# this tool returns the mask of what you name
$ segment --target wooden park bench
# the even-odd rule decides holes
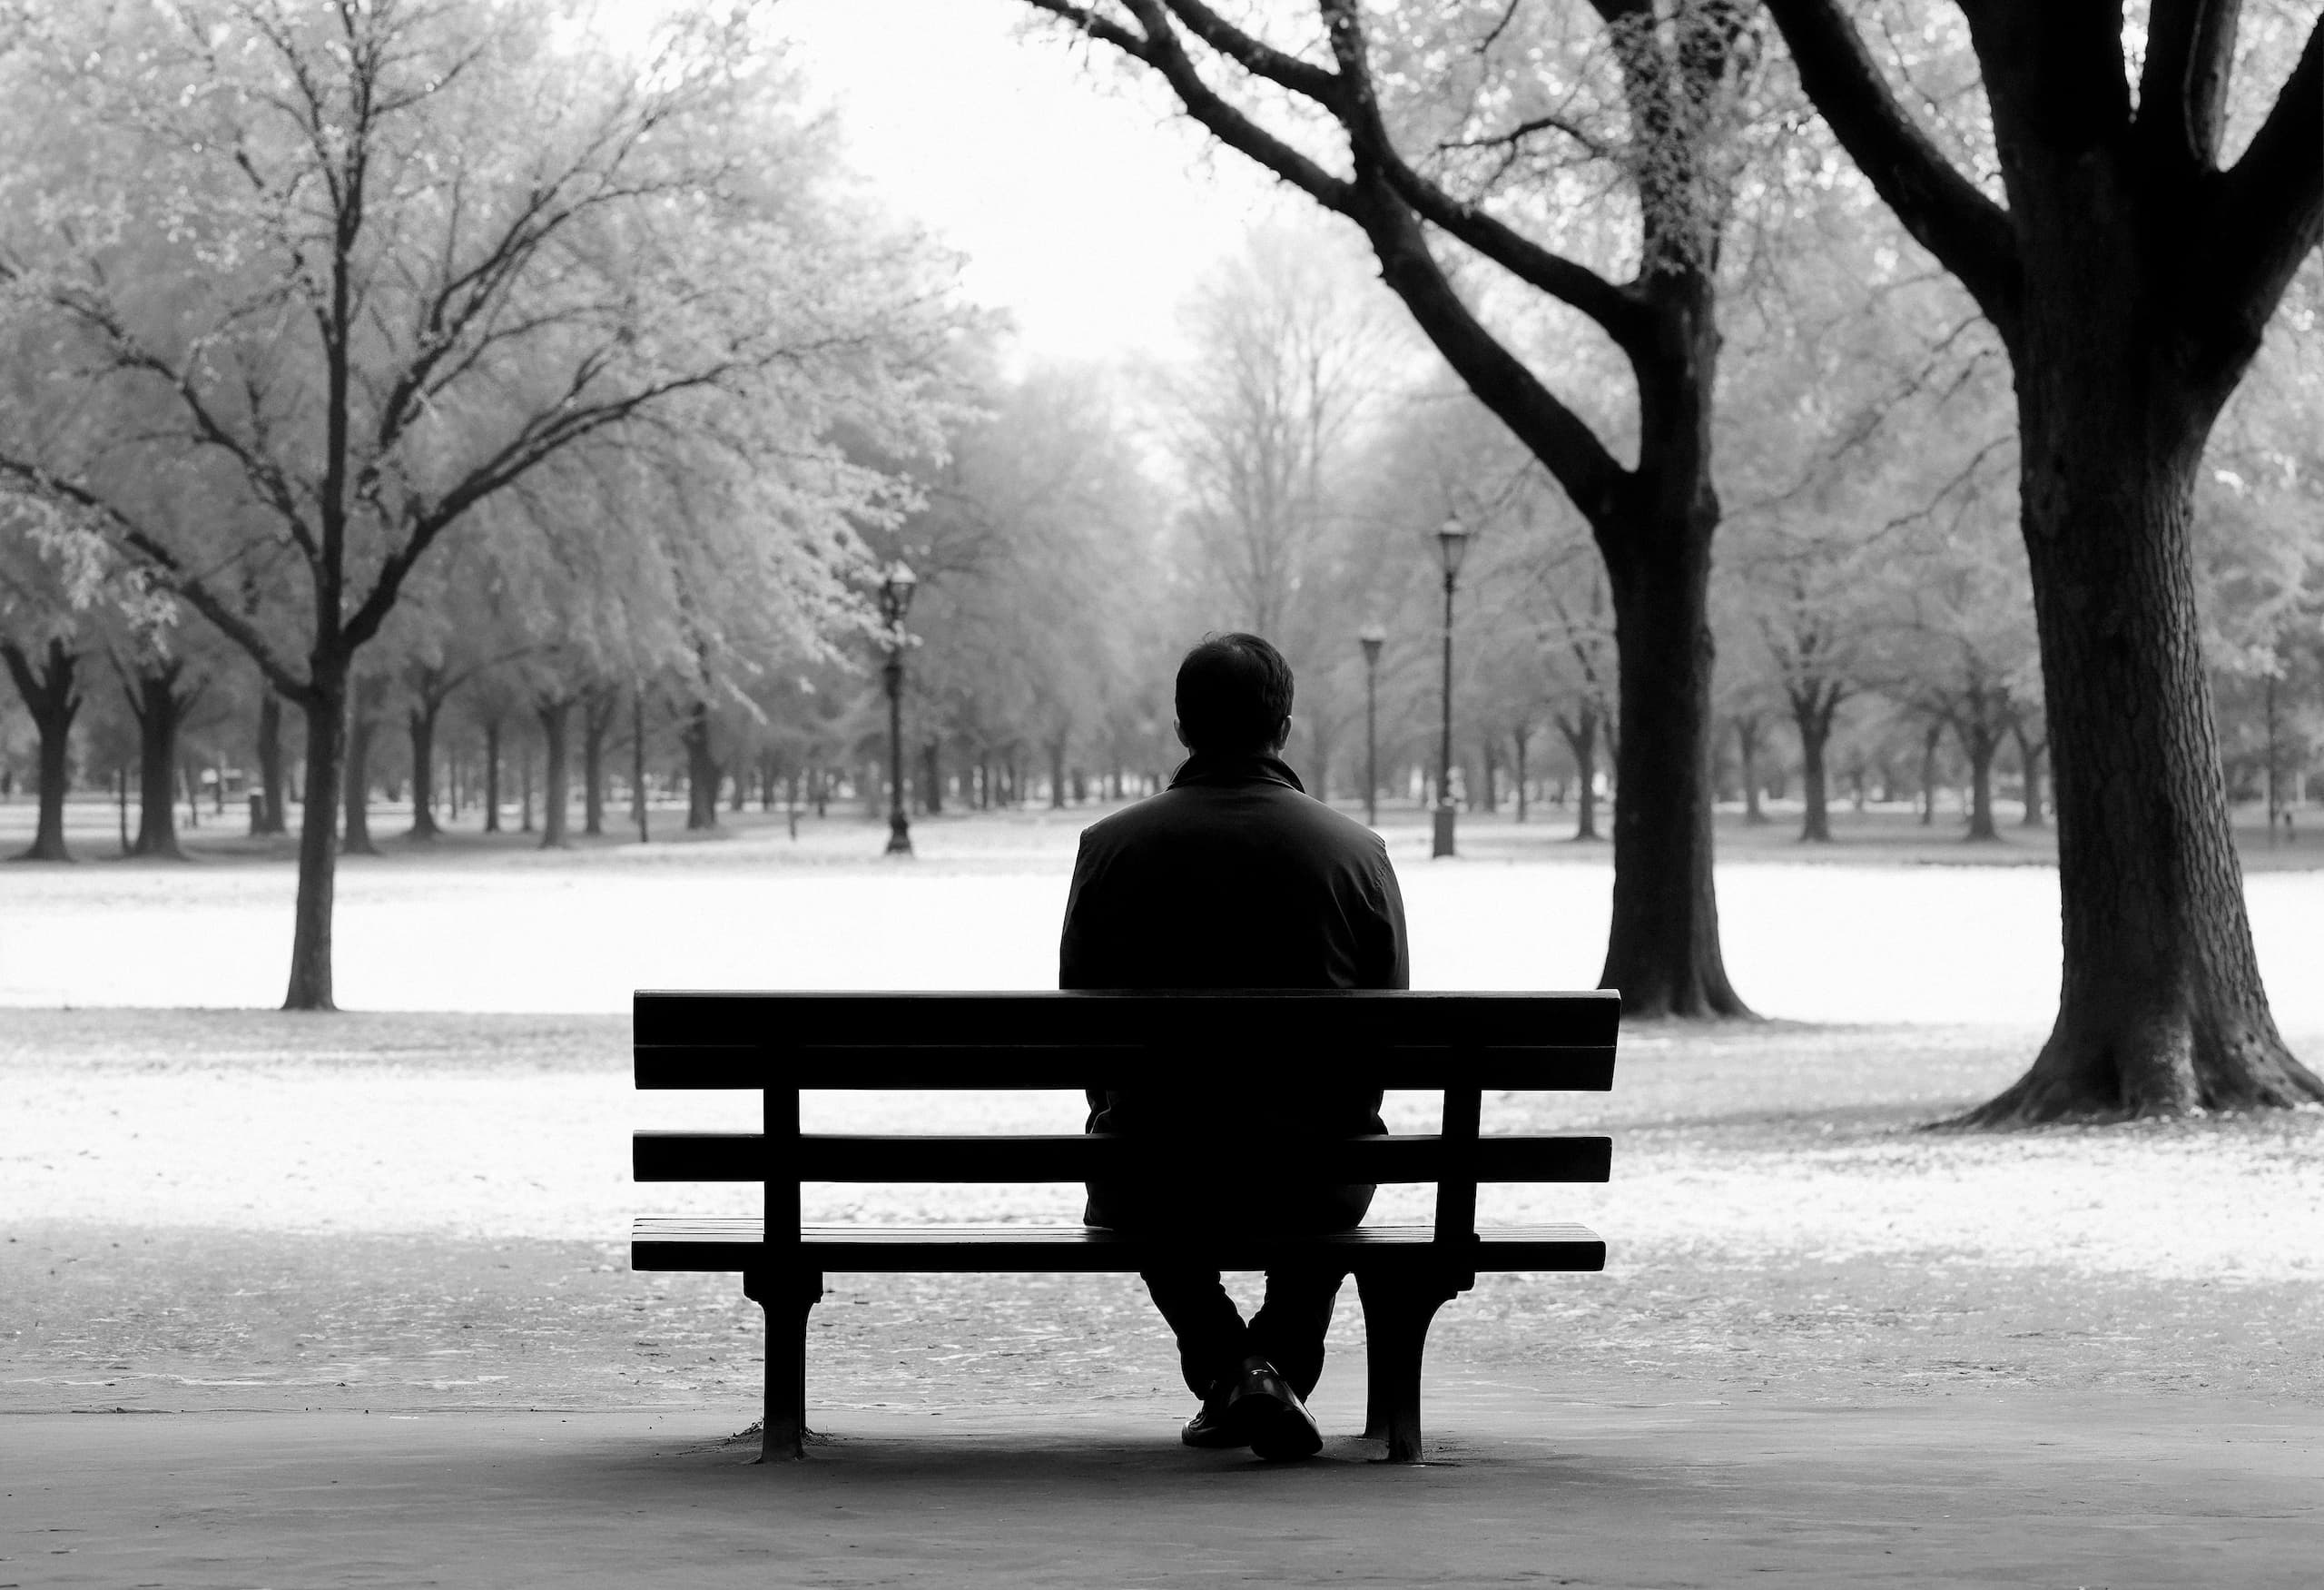
[[[1391,1462],[1421,1459],[1421,1370],[1426,1331],[1436,1310],[1485,1271],[1602,1270],[1604,1242],[1580,1224],[1477,1228],[1478,1183],[1604,1181],[1610,1173],[1609,1138],[1480,1135],[1483,1092],[1608,1090],[1612,1082],[1620,1003],[1615,993],[1141,992],[1003,993],[638,993],[635,1004],[635,1080],[641,1090],[760,1090],[762,1133],[637,1132],[633,1142],[635,1180],[763,1182],[763,1218],[640,1218],[633,1230],[633,1266],[639,1270],[738,1272],[768,1319],[763,1457],[803,1456],[807,1321],[829,1272],[1137,1272],[1170,1261],[1241,1271],[1319,1259],[1344,1263],[1357,1279],[1367,1334],[1368,1437],[1385,1438]],[[802,1224],[802,1182],[1033,1182],[1184,1176],[1185,1145],[1100,1135],[818,1135],[800,1131],[801,1090],[1031,1090],[1216,1085],[1259,1094],[1317,1080],[1443,1093],[1442,1131],[1287,1146],[1278,1173],[1333,1183],[1434,1182],[1434,1223],[1295,1237],[1237,1227],[1171,1237],[1127,1235],[1075,1225],[832,1226]],[[1220,1034],[1233,1034],[1236,1056],[1212,1061]],[[1254,1065],[1250,1050],[1283,1058]]]

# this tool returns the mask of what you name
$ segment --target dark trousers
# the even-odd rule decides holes
[[[1177,1337],[1184,1379],[1197,1397],[1208,1397],[1215,1383],[1236,1375],[1245,1358],[1255,1355],[1269,1359],[1304,1400],[1319,1381],[1324,1359],[1324,1344],[1344,1269],[1301,1268],[1268,1270],[1263,1304],[1246,1323],[1223,1287],[1219,1272],[1187,1269],[1149,1272],[1141,1275],[1154,1301]]]

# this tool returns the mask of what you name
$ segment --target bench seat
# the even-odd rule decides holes
[[[1260,1233],[1212,1231],[1184,1244],[1073,1225],[918,1225],[914,1226],[802,1225],[795,1262],[822,1272],[1137,1272],[1174,1255],[1208,1269],[1258,1270],[1324,1254],[1374,1270],[1440,1269],[1448,1256],[1430,1226],[1363,1226],[1347,1232],[1273,1239]],[[633,1268],[645,1271],[747,1272],[770,1263],[760,1218],[647,1217],[635,1220],[632,1239]],[[1476,1232],[1474,1245],[1454,1245],[1465,1268],[1482,1271],[1600,1271],[1605,1267],[1606,1245],[1596,1233],[1576,1223],[1486,1228]]]

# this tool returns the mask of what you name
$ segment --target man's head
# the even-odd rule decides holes
[[[1183,659],[1176,680],[1176,709],[1179,739],[1191,752],[1231,755],[1270,754],[1279,750],[1287,737],[1294,692],[1293,675],[1286,662],[1271,644],[1257,636],[1239,632],[1205,637]]]

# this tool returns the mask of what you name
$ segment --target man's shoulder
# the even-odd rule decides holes
[[[1385,856],[1384,841],[1370,827],[1298,790],[1271,782],[1237,785],[1225,791],[1214,786],[1181,785],[1158,793],[1093,823],[1083,830],[1081,843],[1085,851],[1106,851],[1152,840],[1194,835],[1210,826],[1213,810],[1231,798],[1239,809],[1241,828],[1252,824],[1288,838],[1357,854]]]

